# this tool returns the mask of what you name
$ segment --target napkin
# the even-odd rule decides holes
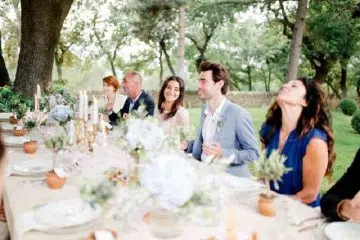
[[[36,222],[35,217],[35,212],[33,211],[28,211],[30,212],[25,212],[23,215],[18,218],[15,219],[13,235],[13,240],[18,240],[23,239],[23,235],[27,232],[31,230],[41,230],[39,231],[50,230],[47,227],[40,224]]]
[[[108,231],[104,230],[100,231],[96,231],[94,232],[95,238],[97,240],[115,240],[115,238],[114,238],[112,233]]]

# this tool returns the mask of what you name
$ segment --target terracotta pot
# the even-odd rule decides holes
[[[18,122],[18,121],[14,116],[11,116],[10,118],[9,116],[9,120],[10,124],[17,124]]]
[[[46,182],[49,187],[49,188],[54,189],[59,189],[63,187],[63,186],[66,182],[67,178],[62,178],[58,177],[54,171],[51,171],[47,173]]]
[[[111,232],[113,236],[116,240],[120,240],[120,239],[117,232],[115,230],[107,229],[106,230]],[[90,232],[92,233],[88,233],[90,234],[88,235],[87,240],[96,240],[94,232]]]
[[[16,127],[14,127],[12,132],[14,136],[24,136],[26,134],[26,130],[24,129],[17,130]]]
[[[25,153],[32,154],[36,152],[38,147],[37,146],[37,141],[28,141],[30,142],[25,142],[23,145],[23,150]]]
[[[270,197],[264,194],[260,194],[258,202],[258,209],[259,213],[265,216],[267,216],[272,217],[276,215],[276,210],[274,204],[274,200],[275,196],[274,195],[270,196]]]

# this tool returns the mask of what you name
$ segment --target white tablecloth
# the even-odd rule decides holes
[[[123,220],[107,219],[103,219],[101,223],[84,232],[65,234],[51,234],[38,231],[31,231],[21,234],[25,227],[24,224],[24,215],[32,210],[38,205],[54,201],[73,198],[79,196],[79,188],[83,182],[82,176],[73,176],[69,177],[67,182],[63,189],[57,190],[51,190],[43,183],[34,183],[22,184],[22,181],[30,178],[10,176],[5,180],[4,204],[11,236],[13,240],[24,239],[48,240],[55,239],[85,239],[90,230],[109,229],[115,229],[119,234],[121,240],[148,239],[157,239],[148,232],[134,230]],[[292,234],[292,238],[286,239],[304,239],[308,240],[315,239],[327,239],[322,232],[320,227],[301,232],[297,231],[307,225],[295,226],[290,226],[287,214],[285,210],[294,200],[284,196],[277,197],[275,202],[278,213],[276,217],[265,217],[260,215],[257,211],[257,202],[258,192],[254,192],[250,194],[244,194],[236,193],[231,196],[230,204],[236,212],[237,222],[237,228],[240,233],[248,233],[256,230],[260,234],[260,239],[279,239],[279,236],[286,231]],[[222,230],[226,219],[223,219],[222,223],[217,227],[198,227],[184,223],[182,235],[176,239],[196,240],[205,239],[213,235]],[[45,159],[42,161],[47,161],[46,155],[50,156],[47,160],[51,161],[51,154],[47,151],[41,148],[37,155],[28,156],[22,153],[20,149],[10,150],[9,157],[9,165],[38,158]],[[302,219],[316,216],[320,216],[320,212],[305,205],[301,204],[299,208],[291,211]],[[311,225],[321,222],[323,219],[306,222],[306,224]]]

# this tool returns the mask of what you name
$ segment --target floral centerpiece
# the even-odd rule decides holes
[[[270,216],[275,216],[275,209],[273,205],[272,206],[274,196],[272,194],[270,188],[270,181],[273,181],[275,189],[279,188],[278,182],[281,181],[281,177],[285,174],[292,170],[284,165],[286,158],[277,151],[273,150],[268,158],[265,152],[263,152],[259,160],[255,161],[252,165],[252,173],[255,177],[264,181],[266,188],[266,193],[260,195],[259,206],[259,210],[263,215]]]
[[[59,151],[66,148],[69,144],[69,138],[66,133],[62,130],[57,128],[51,128],[50,130],[45,132],[44,137],[44,142],[45,146],[53,152],[53,168],[55,168],[56,164],[56,157]]]
[[[37,141],[33,140],[33,136],[34,130],[35,130],[41,125],[46,122],[47,116],[42,112],[27,112],[23,118],[24,126],[28,131],[30,140],[29,142],[25,142],[23,148],[26,153],[35,153],[37,150]]]
[[[193,166],[180,154],[174,151],[173,152],[165,153],[159,155],[151,161],[151,163],[145,165],[140,172],[140,184],[144,187],[158,200],[160,206],[166,209],[173,210],[182,206],[189,200],[190,200],[194,193],[197,180],[196,176],[196,172]]]
[[[73,112],[68,105],[57,105],[51,109],[48,115],[48,123],[59,123],[59,125],[64,126],[65,126],[66,123],[71,120],[73,116]]]
[[[26,131],[23,127],[22,124],[23,124],[22,119],[25,115],[28,109],[29,108],[25,105],[27,104],[20,103],[14,108],[15,115],[14,115],[17,120],[17,125],[13,130],[13,135],[17,136],[21,136],[25,135]]]

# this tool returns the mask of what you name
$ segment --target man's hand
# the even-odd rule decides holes
[[[222,156],[222,150],[220,144],[216,142],[212,142],[212,143],[203,144],[202,146],[202,150],[205,154],[209,156],[209,155],[213,155],[218,159],[220,159]]]
[[[344,200],[339,207],[339,214],[347,218],[351,221],[360,223],[360,195],[358,192],[354,198],[350,200],[351,199]]]
[[[129,114],[128,113],[124,113],[123,115],[123,119],[126,120],[129,118]]]

